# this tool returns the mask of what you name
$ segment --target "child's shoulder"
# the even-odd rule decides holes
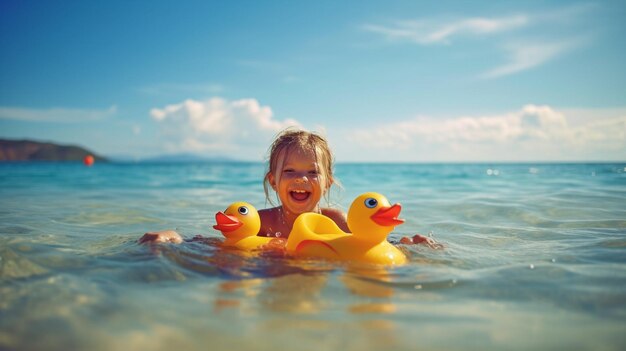
[[[340,216],[344,217],[346,216],[345,212],[340,209],[336,208],[321,208],[321,213],[324,215],[329,216],[327,217]]]
[[[336,208],[321,208],[321,213],[326,216],[330,218],[343,230],[347,232],[348,232],[347,219],[346,213],[340,209]]]

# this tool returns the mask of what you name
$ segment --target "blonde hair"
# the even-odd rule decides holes
[[[268,167],[264,179],[264,189],[267,201],[274,205],[269,195],[269,189],[271,188],[270,179],[270,174],[276,174],[280,161],[286,158],[290,150],[297,149],[314,153],[319,168],[318,172],[324,180],[324,197],[328,201],[328,193],[332,184],[340,185],[333,175],[333,168],[334,158],[326,139],[318,134],[299,129],[289,128],[279,133],[270,147],[268,151]]]

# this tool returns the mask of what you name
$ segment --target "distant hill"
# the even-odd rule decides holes
[[[48,142],[42,142],[27,140],[12,140],[0,139],[0,162],[3,161],[82,161],[85,156],[92,155],[96,162],[108,162],[106,158],[98,155],[91,151],[82,147],[70,145],[61,145]]]

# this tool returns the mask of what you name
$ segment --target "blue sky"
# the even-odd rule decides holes
[[[626,39],[625,2],[543,1],[211,1],[33,1],[7,0],[0,2],[0,138],[24,138],[82,145],[107,156],[126,156],[138,159],[162,154],[191,153],[261,161],[276,131],[292,124],[327,135],[338,161],[481,161],[626,160]]]

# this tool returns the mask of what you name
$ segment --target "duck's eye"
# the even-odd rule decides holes
[[[374,208],[378,205],[378,201],[376,199],[372,198],[367,198],[365,201],[365,206],[369,208]]]
[[[245,206],[242,206],[238,208],[238,212],[243,215],[247,215],[249,213],[249,209]]]

